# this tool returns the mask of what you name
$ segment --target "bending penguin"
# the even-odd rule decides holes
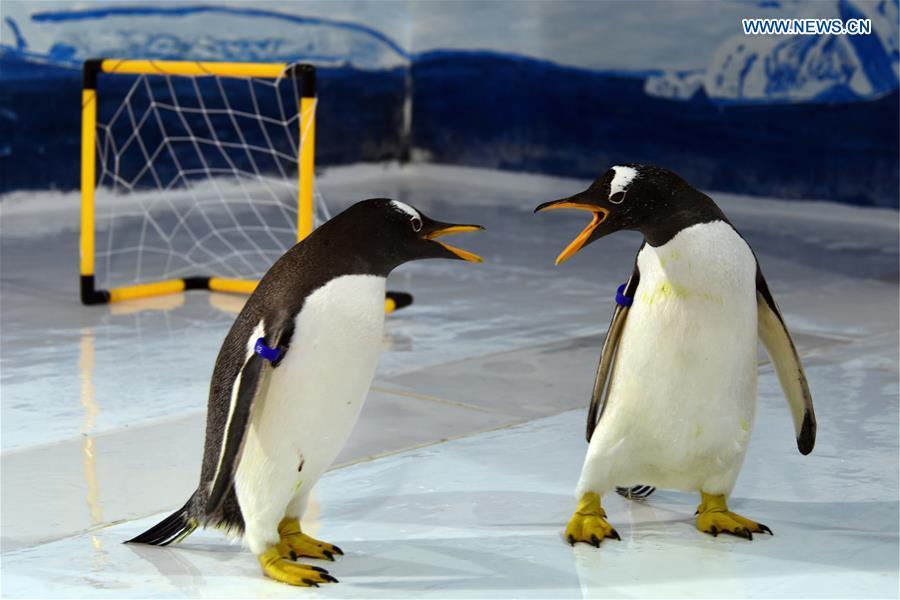
[[[814,447],[816,426],[811,396],[794,344],[751,248],[711,199],[668,170],[647,165],[631,164],[612,167],[586,190],[568,198],[539,205],[534,212],[565,208],[590,211],[593,220],[557,258],[558,265],[595,240],[619,230],[638,230],[644,237],[631,276],[617,295],[617,306],[603,346],[587,420],[588,451],[577,488],[578,505],[564,533],[569,543],[583,542],[598,546],[604,538],[620,538],[608,521],[600,499],[617,486],[630,486],[636,482],[701,494],[695,527],[714,536],[723,531],[752,540],[752,533],[771,532],[767,526],[729,511],[726,501],[737,479],[750,438],[757,395],[757,338],[761,339],[771,357],[793,416],[798,450],[807,455]]]
[[[316,229],[312,234],[286,252],[263,277],[226,336],[214,367],[209,396],[205,447],[199,487],[181,509],[129,542],[164,545],[182,540],[199,526],[220,528],[243,538],[257,557],[265,575],[282,582],[306,587],[336,581],[325,569],[295,562],[300,557],[332,559],[343,552],[336,546],[313,539],[302,532],[300,524],[311,490],[342,448],[358,416],[372,380],[382,346],[386,277],[396,267],[413,259],[440,258],[482,262],[479,256],[435,240],[442,235],[484,229],[476,225],[459,225],[437,222],[406,204],[388,199],[371,199],[357,203]]]

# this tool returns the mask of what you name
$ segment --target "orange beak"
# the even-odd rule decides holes
[[[433,240],[438,237],[445,235],[457,233],[479,231],[484,230],[483,226],[473,225],[451,225],[431,232],[425,235],[423,239]],[[473,253],[450,245],[442,242],[436,242],[460,258],[467,261],[480,263],[483,262],[483,258]]]
[[[588,225],[563,251],[556,259],[555,264],[559,265],[575,254],[587,243],[595,229],[606,219],[609,213],[607,209],[595,205],[584,203],[580,203],[572,201],[555,201],[542,204],[535,209],[535,212],[565,208],[569,208],[586,211],[593,213],[592,221]]]

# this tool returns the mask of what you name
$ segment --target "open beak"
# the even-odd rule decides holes
[[[436,228],[423,235],[424,239],[434,241],[461,259],[466,261],[479,263],[483,262],[483,258],[475,254],[439,241],[435,241],[436,238],[446,235],[458,233],[480,231],[484,230],[484,227],[477,225],[447,224],[443,223],[435,223]]]
[[[557,258],[555,262],[557,266],[575,254],[589,241],[591,236],[598,226],[607,218],[609,211],[601,206],[564,199],[541,204],[535,209],[535,213],[547,210],[552,210],[566,208],[588,211],[594,214],[590,223],[563,251]]]

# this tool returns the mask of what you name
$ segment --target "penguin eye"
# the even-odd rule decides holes
[[[411,224],[414,231],[414,232],[418,232],[422,229],[423,225],[422,220],[418,217],[412,217],[411,220]]]
[[[623,191],[619,191],[609,197],[609,201],[614,204],[621,204],[624,200],[627,193]]]

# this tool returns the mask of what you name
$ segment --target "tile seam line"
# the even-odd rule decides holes
[[[505,416],[511,416],[506,413],[501,412],[460,401],[456,401],[440,397],[417,392],[385,387],[378,385],[372,385],[370,390],[386,394],[433,403],[456,407],[484,413]]]
[[[130,425],[116,427],[96,432],[88,433],[84,433],[30,446],[0,451],[0,458],[35,450],[42,450],[55,446],[80,440],[87,437],[97,438],[130,430],[136,430],[179,422],[200,416],[206,415],[207,411],[205,407],[201,410],[195,410],[187,412],[171,417],[152,419],[138,426]]]
[[[452,361],[430,365],[414,370],[386,376],[388,378],[399,378],[417,374],[430,369],[457,365],[475,359],[485,359],[527,349],[538,349],[571,340],[577,340],[592,337],[596,334],[564,337],[532,346],[524,346],[502,351],[476,355]],[[428,395],[385,387],[373,383],[370,389],[382,393],[448,405],[485,413],[504,416],[506,414],[466,403]],[[80,434],[36,445],[0,451],[1,458],[33,450],[39,450],[81,439],[90,434]],[[206,408],[185,413],[176,417],[154,420],[147,424],[142,424],[140,428],[186,420],[206,413]],[[133,427],[123,426],[92,434],[94,438],[124,431]],[[820,337],[828,337],[834,341],[850,344],[867,340],[849,339],[842,337],[811,334]],[[829,348],[820,349],[814,348],[806,351],[798,351],[801,356],[814,356],[829,350]],[[767,354],[757,363],[758,370],[772,363]],[[885,336],[890,334],[878,334],[869,339]]]
[[[377,454],[332,466],[327,472],[336,471],[368,462],[372,462],[388,457],[466,438],[485,433],[493,432],[520,426],[534,420],[556,416],[574,409],[566,410],[529,419],[518,420],[497,426],[473,431],[443,438]],[[130,518],[119,519],[108,523],[100,524],[59,537],[43,539],[33,544],[23,546],[3,552],[3,556],[33,549],[40,546],[88,534],[96,533],[108,528],[131,522],[137,521],[166,511],[168,509],[162,509]]]
[[[487,359],[529,349],[540,349],[553,346],[568,341],[582,340],[599,335],[607,335],[608,326],[585,334],[564,336],[556,338],[536,344],[529,344],[518,346],[508,349],[491,351],[481,354],[477,354],[444,362],[435,363],[409,370],[399,371],[384,376],[382,380],[389,380],[413,375],[429,369],[455,366],[476,359]],[[838,334],[825,334],[803,329],[795,329],[792,334],[804,333],[815,337],[827,339],[834,342],[851,344],[855,342],[867,340],[872,338],[853,338]],[[803,351],[798,351],[801,356],[808,355],[818,349],[814,348]],[[602,342],[597,347],[598,353],[601,349]],[[769,359],[765,359],[760,365]]]
[[[529,418],[515,418],[507,423],[449,436],[399,449],[387,451],[335,465],[328,470],[335,471],[367,462],[371,462],[396,455],[467,438],[479,435],[517,427],[536,420],[553,417],[563,413],[581,409],[567,409]]]
[[[449,361],[432,364],[423,367],[384,376],[387,378],[396,378],[403,377],[434,368],[458,365],[474,359],[485,359],[496,356],[499,356],[528,349],[538,349],[559,344],[566,341],[577,340],[593,337],[607,332],[607,327],[585,335],[564,336],[556,338],[536,344],[527,344],[503,350],[497,350],[491,351],[481,354],[474,354],[464,358],[460,358]],[[598,345],[598,352],[600,348]]]
[[[138,427],[130,426],[118,427],[90,434],[86,433],[36,445],[0,451],[0,459],[24,452],[42,450],[55,446],[73,442],[88,437],[98,438],[130,430],[140,429],[184,421],[206,414],[208,410],[204,409],[187,412],[175,417],[155,420],[142,424]],[[501,416],[511,416],[505,413],[462,402],[414,392],[385,387],[373,383],[369,390],[390,395],[461,408],[483,413]]]

